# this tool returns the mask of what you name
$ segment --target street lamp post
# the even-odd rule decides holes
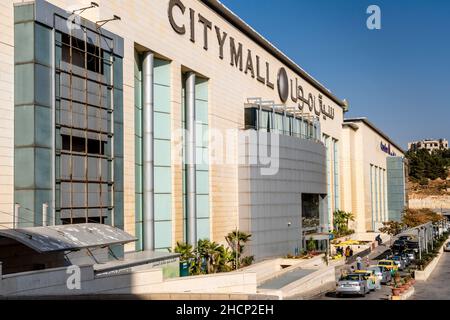
[[[421,228],[417,228],[418,233],[418,237],[419,253],[419,260],[422,260],[422,247],[421,232]]]

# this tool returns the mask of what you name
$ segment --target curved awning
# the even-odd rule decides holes
[[[36,227],[17,229],[6,229],[0,230],[0,237],[8,238],[16,241],[40,253],[56,252],[61,251],[74,251],[82,249],[98,247],[104,247],[112,245],[129,243],[138,240],[124,231],[108,225],[89,223],[87,224],[63,225],[43,227]]]

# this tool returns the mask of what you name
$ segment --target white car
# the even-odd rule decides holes
[[[450,252],[450,242],[448,242],[444,247],[444,251],[446,252]]]
[[[345,295],[352,295],[356,294],[364,297],[367,293],[370,293],[370,290],[367,285],[367,282],[362,274],[350,274],[340,279],[336,289],[336,295],[339,297]]]

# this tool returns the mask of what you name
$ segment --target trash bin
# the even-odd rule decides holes
[[[187,261],[183,261],[181,262],[180,263],[180,277],[185,277],[189,276],[189,262]]]

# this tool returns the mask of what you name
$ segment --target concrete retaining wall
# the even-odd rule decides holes
[[[252,272],[231,272],[229,273],[200,276],[195,276],[176,279],[171,279],[152,286],[148,292],[150,293],[188,292],[197,293],[235,293],[256,294],[257,289],[256,273]]]
[[[28,296],[109,294],[133,295],[155,293],[227,293],[256,294],[256,272],[233,272],[220,274],[163,280],[163,274],[161,269],[153,269],[138,271],[131,271],[126,273],[110,274],[102,276],[96,276],[92,266],[80,266],[80,289],[69,290],[67,284],[68,280],[71,275],[67,273],[67,268],[61,268],[29,272],[0,276],[0,296]]]
[[[417,209],[428,208],[433,209],[450,208],[450,196],[428,196],[430,197],[422,198],[423,199],[415,198],[410,198],[409,201],[409,207],[412,209]]]
[[[0,295],[7,296],[18,296],[22,295],[27,296],[54,295],[72,295],[102,293],[117,293],[132,294],[144,292],[150,288],[155,284],[163,281],[162,272],[160,269],[156,269],[143,271],[105,276],[95,276],[92,266],[81,266],[80,269],[80,290],[77,289],[73,290],[68,289],[67,282],[72,273],[68,274],[66,268],[61,268],[5,275],[0,279]]]

